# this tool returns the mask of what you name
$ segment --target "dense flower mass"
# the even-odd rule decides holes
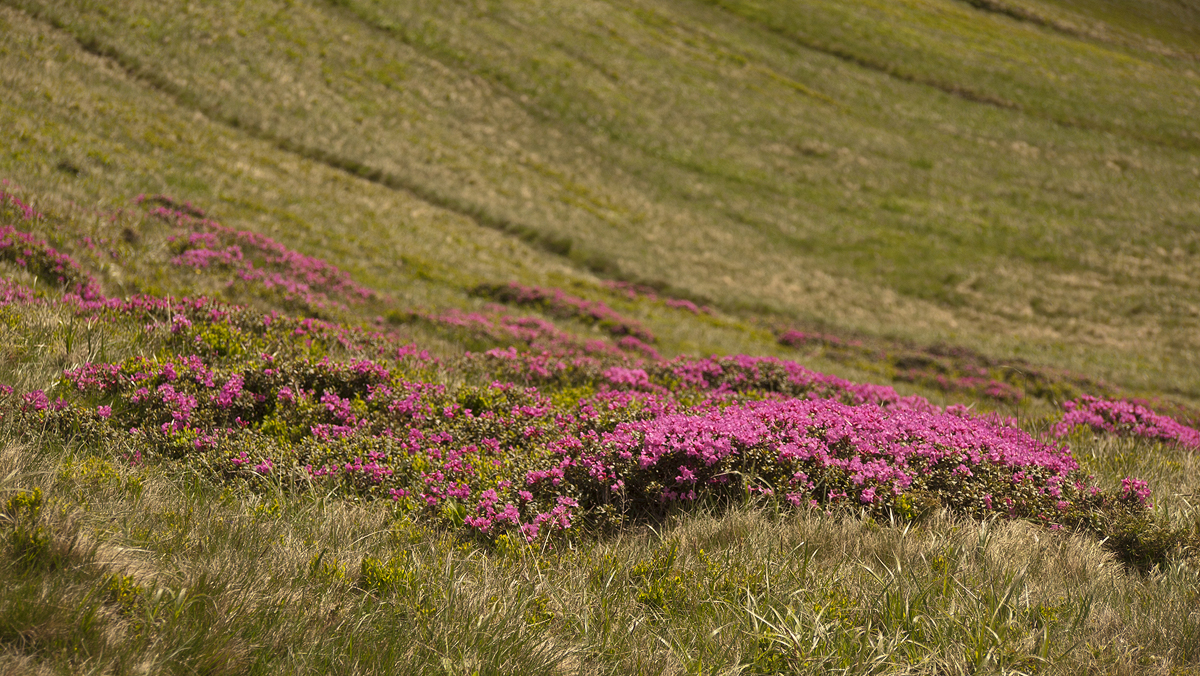
[[[820,374],[783,360],[745,357],[677,360],[640,367],[605,365],[591,356],[566,361],[504,349],[466,358],[479,369],[519,362],[545,385],[572,397],[548,396],[539,388],[496,380],[489,385],[452,388],[411,378],[429,359],[403,349],[395,361],[314,359],[277,344],[304,333],[294,319],[257,330],[233,313],[210,320],[193,311],[194,320],[173,322],[173,345],[206,347],[216,326],[243,334],[239,342],[263,350],[233,355],[212,349],[167,359],[136,358],[113,364],[91,364],[63,373],[80,404],[68,409],[64,399],[33,391],[14,403],[25,413],[44,416],[83,415],[109,434],[123,436],[137,459],[157,458],[194,465],[227,479],[322,484],[456,522],[488,538],[512,533],[529,540],[555,532],[608,526],[693,501],[733,500],[769,494],[795,506],[845,504],[882,515],[913,516],[919,497],[969,513],[1034,518],[1052,524],[1078,521],[1077,511],[1113,500],[1134,505],[1145,503],[1148,487],[1133,480],[1118,499],[1104,496],[1079,470],[1067,449],[1040,443],[1007,419],[972,415],[964,409],[941,410],[918,397],[900,398],[891,388],[859,385]]]
[[[1137,436],[1175,444],[1191,450],[1200,450],[1200,431],[1184,425],[1169,417],[1157,414],[1144,406],[1126,401],[1109,401],[1090,396],[1084,396],[1077,400],[1065,402],[1063,406],[1065,413],[1061,421],[1056,424],[1055,431],[1059,436],[1066,436],[1074,427],[1085,426],[1095,430],[1125,436]]]
[[[1012,513],[1035,511],[1037,501],[1018,503],[1010,489],[1036,476],[1037,496],[1062,497],[1063,486],[1078,467],[1067,449],[1040,443],[1008,421],[967,416],[961,411],[890,409],[874,404],[849,405],[828,399],[806,400],[758,401],[700,413],[675,413],[648,420],[621,424],[601,438],[602,457],[592,465],[593,473],[628,485],[661,487],[658,497],[664,500],[692,500],[706,492],[733,485],[740,489],[747,476],[761,481],[760,491],[781,492],[794,504],[847,500],[875,507],[894,507],[896,498],[913,488],[947,492],[941,498],[960,507],[981,512],[1001,507]]]
[[[865,346],[861,340],[848,340],[822,333],[787,330],[778,335],[777,342],[781,345],[794,348],[813,347],[823,348],[824,357],[869,368],[898,382],[914,383],[931,389],[1014,405],[1030,393],[1057,399],[1078,394],[1066,379],[1050,377],[1038,370],[1027,365],[1014,369],[967,350],[940,345],[920,350],[905,348],[894,351],[885,351]]]
[[[941,411],[918,399],[902,399],[884,388],[863,389],[828,378],[797,379],[793,387],[842,387],[838,399],[796,399],[756,388],[769,381],[762,366],[811,376],[778,360],[676,360],[668,372],[690,376],[688,404],[654,381],[647,370],[611,365],[574,401],[555,403],[537,389],[502,382],[457,390],[409,379],[376,361],[282,360],[265,353],[226,367],[196,355],[172,360],[131,359],[121,364],[93,364],[65,372],[65,381],[95,405],[95,418],[131,437],[140,454],[196,463],[228,477],[283,477],[336,484],[437,515],[458,514],[467,526],[489,537],[515,530],[526,539],[597,522],[602,514],[619,520],[697,499],[731,499],[757,492],[778,496],[793,504],[856,504],[882,514],[912,509],[904,496],[919,490],[970,513],[999,512],[1058,521],[1057,502],[1090,500],[1098,491],[1078,474],[1068,450],[1039,443],[1009,421]],[[23,402],[26,411],[42,412],[55,406],[42,392]],[[510,351],[477,359],[510,358]]]
[[[467,332],[501,344],[513,343],[520,344],[538,351],[564,355],[575,354],[594,354],[615,356],[621,354],[616,345],[601,339],[582,339],[557,327],[553,323],[539,317],[511,315],[500,306],[492,306],[481,312],[468,312],[456,309],[451,309],[435,313],[424,313],[419,315],[420,319],[442,327],[463,329]]]
[[[782,345],[793,347],[798,347],[815,344],[817,345],[836,346],[848,345],[861,346],[861,342],[857,341],[844,341],[838,337],[826,334],[809,332],[805,332],[794,330],[787,330],[778,337],[778,342]]]
[[[37,302],[37,297],[31,289],[12,280],[6,279],[0,279],[0,307],[12,304],[29,304]]]
[[[461,528],[482,538],[540,538],[610,528],[699,502],[716,505],[765,497],[800,509],[847,507],[883,518],[914,518],[934,505],[977,516],[992,514],[1103,533],[1119,516],[1145,513],[1151,487],[1128,477],[1118,492],[1106,493],[1080,470],[1066,446],[1038,440],[1010,420],[954,406],[944,409],[886,386],[851,382],[784,359],[741,355],[662,359],[650,344],[651,333],[602,304],[553,290],[510,284],[476,289],[498,301],[541,309],[549,316],[594,323],[609,334],[604,339],[579,336],[540,316],[514,316],[497,304],[476,312],[388,312],[388,316],[463,333],[483,350],[442,361],[388,333],[383,316],[372,330],[254,310],[208,300],[152,296],[110,299],[76,261],[34,236],[6,225],[0,228],[0,260],[47,278],[63,291],[58,300],[7,280],[0,287],[0,308],[55,303],[95,320],[136,327],[155,355],[69,367],[53,390],[21,392],[0,386],[0,418],[40,430],[60,429],[109,440],[134,462],[182,463],[220,480],[349,494]],[[335,297],[373,298],[339,269],[250,233],[235,232],[205,219],[200,210],[159,197],[151,214],[192,230],[175,238],[172,264],[213,271],[270,289],[279,284],[310,308]],[[1085,397],[1069,404],[1057,432],[1083,424],[1104,432],[1141,435],[1200,449],[1198,432],[1136,404]],[[970,377],[980,389],[994,386],[985,372]]]
[[[941,410],[918,397],[902,397],[889,387],[852,383],[776,358],[735,357],[687,358],[634,365],[585,355],[572,357],[498,349],[465,358],[464,366],[497,374],[490,386],[452,388],[411,378],[428,361],[412,348],[397,350],[395,361],[316,359],[284,346],[311,335],[311,320],[256,321],[245,311],[218,312],[213,304],[193,304],[171,322],[172,344],[199,351],[167,359],[137,358],[114,364],[92,364],[63,373],[93,420],[111,433],[126,436],[138,459],[157,458],[196,465],[227,479],[324,484],[455,522],[490,538],[510,532],[529,540],[555,532],[608,526],[693,501],[732,500],[767,494],[797,506],[847,504],[882,515],[912,516],[922,498],[969,513],[1034,518],[1053,524],[1079,520],[1078,511],[1112,500],[1141,505],[1148,495],[1145,485],[1133,484],[1118,498],[1105,497],[1078,469],[1066,448],[1042,444],[1008,420],[972,415],[964,409]],[[35,391],[19,403],[26,413],[61,416],[65,401]]]
[[[935,374],[913,369],[895,373],[894,380],[915,383],[946,392],[969,394],[1001,402],[1014,403],[1025,397],[1022,390],[1008,383],[992,379],[985,374],[980,376]]]
[[[9,225],[0,225],[0,260],[9,262],[52,285],[64,289],[75,300],[92,300],[102,298],[99,285],[69,256],[57,250],[42,239]]]

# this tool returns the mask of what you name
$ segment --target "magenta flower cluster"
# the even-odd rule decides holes
[[[970,492],[966,487],[984,466],[990,481],[980,485],[975,505],[961,505],[980,511],[1001,508],[1013,513],[1030,505],[1018,505],[1012,496],[992,495],[998,489],[993,473],[1004,472],[1003,480],[1015,485],[1038,474],[1037,495],[1060,500],[1069,478],[1078,468],[1068,449],[1040,443],[1010,421],[975,417],[956,412],[886,408],[872,403],[850,405],[827,399],[809,400],[760,401],[702,412],[680,413],[618,425],[613,432],[604,434],[588,455],[588,471],[602,482],[661,486],[661,500],[694,500],[705,491],[740,484],[745,477],[758,474],[764,482],[763,491],[780,492],[795,505],[810,501],[831,502],[845,499],[868,505],[888,504],[915,486],[929,491],[952,485],[959,496]]]
[[[418,317],[435,325],[463,330],[500,344],[512,343],[521,344],[540,352],[566,355],[575,354],[590,354],[616,356],[621,354],[612,343],[602,339],[583,339],[561,330],[552,323],[538,317],[511,315],[501,306],[491,306],[480,312],[467,312],[453,308],[437,313],[422,313]]]
[[[41,219],[44,217],[29,205],[24,202],[14,194],[0,188],[0,206],[7,205],[16,210],[24,220],[30,220]],[[0,180],[0,185],[7,186],[10,184],[7,179]]]
[[[10,279],[4,278],[0,280],[0,307],[6,306],[12,304],[32,304],[38,302],[36,295],[31,289]]]
[[[132,438],[140,454],[197,463],[231,477],[279,476],[290,481],[328,482],[438,516],[458,512],[467,527],[492,538],[511,531],[529,539],[595,522],[599,514],[634,516],[661,510],[674,503],[772,493],[794,505],[849,503],[881,513],[903,509],[901,497],[914,490],[939,495],[944,504],[973,513],[996,512],[1057,522],[1059,501],[1074,506],[1095,498],[1099,491],[1079,474],[1068,450],[1036,441],[1010,421],[973,416],[963,410],[942,411],[918,398],[902,398],[889,388],[856,385],[776,359],[742,357],[677,360],[644,368],[602,365],[590,356],[565,365],[507,350],[472,357],[483,365],[520,359],[550,376],[557,363],[580,379],[590,373],[594,389],[567,406],[556,405],[538,389],[494,381],[489,387],[458,389],[406,379],[401,370],[368,360],[280,359],[267,354],[219,367],[197,354],[164,360],[132,359],[120,364],[92,364],[65,372],[63,379],[95,404],[93,418]],[[44,411],[54,406],[39,392],[25,406]],[[199,319],[178,329],[183,334],[204,330]],[[1144,485],[1131,484],[1130,494],[1141,497]],[[666,378],[677,384],[672,390],[654,381]],[[292,329],[275,337],[298,338]]]
[[[579,320],[597,325],[614,336],[630,336],[644,343],[655,343],[654,335],[635,321],[623,316],[601,301],[591,301],[568,294],[559,289],[524,285],[514,282],[504,284],[481,285],[474,289],[474,293],[505,303],[539,308],[552,316]]]
[[[31,234],[21,231],[10,225],[0,226],[0,261],[8,261],[51,284],[66,290],[70,296],[76,299],[88,301],[103,298],[99,286],[71,257],[58,251],[43,240]]]
[[[986,370],[983,370],[984,375],[979,376],[965,375],[950,375],[939,373],[931,374],[923,370],[912,369],[898,372],[893,377],[898,381],[916,383],[946,392],[966,393],[1006,403],[1016,403],[1025,397],[1024,392],[1019,388],[1006,382],[995,380],[986,376]]]
[[[170,238],[176,253],[171,264],[201,270],[214,267],[232,272],[237,280],[281,292],[285,299],[319,309],[342,305],[340,298],[359,302],[376,298],[375,292],[354,282],[347,273],[323,260],[299,253],[270,238],[252,232],[234,230],[210,219],[198,218],[185,211],[165,206],[157,206],[150,210],[150,215],[192,230],[189,234]]]
[[[1007,382],[990,378],[988,369],[975,365],[962,364],[957,368],[927,353],[890,355],[876,352],[863,346],[862,342],[857,340],[844,340],[833,335],[787,330],[776,339],[782,345],[796,348],[808,345],[818,345],[835,349],[830,356],[845,360],[865,358],[869,361],[883,362],[893,368],[880,368],[895,381],[914,383],[946,392],[961,393],[1005,403],[1015,403],[1024,398],[1025,392],[1019,387]]]
[[[374,361],[279,360],[273,347],[259,357],[218,368],[197,354],[163,361],[136,359],[119,364],[93,364],[66,372],[64,380],[95,401],[95,417],[145,444],[142,454],[194,460],[237,477],[303,473],[312,481],[330,481],[440,515],[448,505],[461,505],[465,525],[491,537],[513,529],[526,539],[592,521],[598,511],[617,503],[631,514],[664,508],[669,503],[753,492],[775,494],[794,504],[850,502],[882,511],[896,508],[898,497],[913,489],[946,492],[945,501],[968,511],[1004,510],[1013,515],[1046,514],[1039,500],[1086,499],[1090,484],[1066,480],[1077,467],[1066,450],[1040,444],[1009,422],[941,411],[919,397],[900,397],[892,388],[848,382],[775,357],[682,358],[633,366],[613,365],[597,357],[496,350],[469,358],[502,376],[517,374],[523,381],[586,387],[570,408],[553,405],[539,390],[497,382],[481,390],[449,391],[443,386],[407,380],[401,373]],[[321,322],[271,319],[253,324],[247,314],[221,313],[215,305],[191,305],[170,324],[183,346],[206,331],[204,324],[241,323],[238,329],[279,340],[306,340]],[[1031,496],[1005,487],[1031,485]],[[43,410],[49,403],[39,399],[30,405]],[[963,490],[978,475],[976,490]]]
[[[777,339],[780,344],[789,347],[800,347],[813,344],[834,347],[848,346],[861,347],[861,341],[844,341],[836,336],[825,334],[788,330],[781,334]]]
[[[663,302],[667,307],[683,310],[698,315],[714,315],[712,308],[706,305],[701,306],[689,300],[669,297],[661,297],[654,288],[629,282],[609,280],[604,282],[604,287],[623,293],[630,300],[644,299]]]
[[[462,526],[487,539],[509,534],[531,541],[555,533],[604,528],[698,501],[724,502],[766,495],[796,507],[846,505],[879,516],[912,517],[922,499],[969,514],[1034,519],[1052,526],[1102,528],[1112,511],[1145,509],[1151,491],[1145,482],[1127,477],[1118,493],[1106,494],[1081,472],[1066,447],[1036,440],[1008,418],[976,415],[962,407],[939,408],[920,396],[903,397],[891,387],[847,381],[780,358],[743,356],[663,359],[648,344],[654,337],[607,307],[550,289],[509,285],[484,289],[489,296],[602,326],[612,340],[579,340],[542,318],[512,316],[496,305],[480,313],[450,311],[422,319],[482,336],[503,346],[441,362],[389,333],[223,305],[203,299],[107,298],[75,262],[27,233],[0,229],[0,259],[55,272],[66,302],[105,321],[133,323],[161,342],[157,357],[91,364],[65,371],[58,390],[18,393],[0,386],[0,416],[32,416],[35,429],[105,436],[130,449],[130,458],[185,463],[221,479],[325,490],[369,498]],[[346,294],[355,289],[345,274],[321,261],[297,256],[268,239],[227,230],[191,207],[151,197],[159,215],[194,230],[177,240],[176,265],[291,275],[312,294]],[[1081,424],[1199,447],[1196,431],[1134,404],[1085,398],[1069,404],[1059,432]],[[8,302],[35,302],[17,288]],[[478,384],[449,387],[439,383],[465,380]]]
[[[1085,395],[1079,399],[1065,402],[1063,406],[1065,413],[1054,429],[1056,436],[1065,437],[1076,427],[1088,427],[1094,430],[1124,436],[1134,436],[1175,444],[1190,450],[1200,450],[1200,431],[1186,426],[1167,416],[1160,415],[1141,405],[1122,400],[1112,401]]]
[[[206,217],[205,211],[194,205],[189,201],[180,202],[169,196],[160,194],[149,196],[144,194],[140,194],[132,201],[138,205],[149,204],[163,207],[180,212],[189,216],[202,219]]]

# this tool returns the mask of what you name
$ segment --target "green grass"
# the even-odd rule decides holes
[[[680,515],[659,527],[550,552],[482,550],[411,523],[390,521],[387,511],[334,500],[223,490],[198,477],[132,467],[102,456],[34,452],[5,442],[3,498],[42,492],[40,515],[17,520],[39,530],[46,553],[22,560],[11,536],[4,549],[1,639],[5,667],[69,673],[131,673],[146,669],[164,673],[307,673],[355,669],[372,673],[760,673],[794,672],[901,673],[921,672],[1192,673],[1200,650],[1194,614],[1197,581],[1195,569],[1180,564],[1147,576],[1130,576],[1089,538],[1050,536],[1020,522],[965,522],[939,515],[916,527],[900,528],[815,512],[786,518],[761,509],[741,509],[721,515]]]
[[[1058,533],[1018,521],[976,521],[933,510],[913,522],[883,523],[848,512],[791,511],[769,501],[723,509],[675,510],[664,520],[606,536],[589,536],[550,547],[483,544],[379,503],[258,483],[214,483],[209,474],[164,463],[132,464],[123,445],[98,445],[82,437],[6,427],[0,439],[0,664],[15,672],[74,673],[307,673],[356,670],[371,673],[911,673],[916,672],[1193,673],[1200,658],[1200,635],[1195,614],[1197,575],[1194,557],[1180,552],[1145,574],[1126,568],[1095,537]],[[52,379],[57,370],[100,358],[169,352],[162,338],[134,337],[138,328],[106,321],[105,348],[57,308],[9,306],[6,322],[23,330],[3,342],[18,355],[3,381],[25,386]],[[1129,474],[1149,480],[1155,489],[1155,518],[1192,531],[1199,524],[1193,488],[1200,476],[1195,454],[1159,444],[1080,433],[1069,439],[1076,455],[1108,490]],[[1018,410],[1031,430],[1043,425],[1047,406],[1031,401]],[[738,325],[716,317],[702,322],[729,331]],[[154,236],[144,230],[138,246],[150,246]]]
[[[403,314],[485,307],[472,288],[517,280],[605,303],[653,332],[663,355],[780,354],[827,373],[1018,416],[1026,428],[1043,433],[1056,412],[1055,395],[1010,405],[893,381],[906,354],[928,358],[935,343],[971,349],[1003,370],[1147,397],[1194,409],[1200,396],[1200,16],[1192,5],[1161,0],[868,0],[608,0],[594,3],[331,0],[94,3],[86,0],[0,0],[0,179],[49,217],[31,225],[0,215],[82,261],[111,294],[212,295],[269,311],[280,298],[225,286],[225,279],[170,266],[172,228],[131,204],[140,192],[190,200],[226,225],[259,233],[339,266],[387,300],[326,314],[333,321],[392,329],[451,363],[492,343]],[[0,673],[728,673],[1200,673],[1196,552],[1175,550],[1147,573],[1127,569],[1097,540],[1008,521],[977,522],[940,511],[898,524],[761,503],[670,514],[665,520],[548,549],[486,545],[367,501],[224,482],[163,463],[131,466],[122,447],[0,429]],[[22,391],[52,387],[66,367],[168,353],[167,343],[128,323],[90,324],[60,306],[0,307],[0,382]],[[1196,455],[1161,444],[1079,432],[1069,439],[1076,457],[1107,491],[1134,475],[1154,486],[1152,520],[1197,537]],[[605,287],[612,280],[639,282],[716,309],[699,315]],[[779,346],[775,334],[792,327],[861,340],[856,349]],[[4,277],[49,293],[48,282],[0,261]],[[454,388],[484,376],[445,368],[429,376]],[[558,328],[593,338],[591,326],[559,319]]]
[[[303,248],[318,250],[382,287],[440,303],[473,283],[516,277],[532,281],[554,270],[575,279],[601,274],[663,283],[735,311],[753,309],[926,342],[943,339],[1004,356],[1034,357],[1148,387],[1197,395],[1196,186],[1193,110],[1199,85],[1191,60],[1054,30],[949,0],[880,5],[790,4],[614,3],[587,6],[321,3],[172,6],[126,4],[120,12],[80,3],[13,2],[3,18],[14,38],[5,51],[7,176],[93,201],[115,203],[147,189],[202,201],[221,219],[270,231]],[[1018,105],[1007,109],[963,97],[957,88]]]

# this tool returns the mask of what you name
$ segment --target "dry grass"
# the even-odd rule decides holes
[[[1024,23],[948,0],[865,6],[857,13],[836,2],[811,2],[804,27],[784,2],[752,10],[737,3],[619,2],[570,7],[541,3],[469,8],[435,3],[271,5],[124,5],[120,16],[85,5],[11,1],[2,10],[13,41],[3,58],[8,175],[40,189],[113,205],[140,191],[165,191],[200,202],[230,224],[258,229],[332,260],[410,303],[462,304],[461,289],[496,279],[596,281],[591,272],[660,281],[734,311],[758,310],[927,343],[940,339],[1109,376],[1136,387],[1195,395],[1200,298],[1194,285],[1196,156],[1185,147],[1195,96],[1190,62]],[[923,78],[982,91],[1019,102],[1019,110],[996,109],[922,85]],[[1134,116],[1122,111],[1131,88],[1151,105]],[[736,338],[721,337],[723,351],[735,351]],[[831,55],[822,45],[835,43],[849,52]],[[976,43],[963,59],[954,49]]]
[[[656,333],[663,354],[784,353],[764,327],[798,323],[917,344],[939,341],[1070,368],[1150,393],[1200,400],[1200,210],[1194,117],[1199,96],[1192,15],[1153,0],[1117,6],[1039,0],[894,2],[617,0],[589,3],[290,2],[102,3],[3,0],[0,6],[0,178],[50,217],[27,226],[86,263],[113,294],[222,292],[219,282],[168,267],[170,227],[132,212],[133,195],[159,192],[194,201],[228,226],[256,231],[336,264],[406,309],[480,308],[467,291],[478,283],[520,280],[603,301]],[[0,673],[658,673],[1200,673],[1200,572],[1182,552],[1147,575],[1124,570],[1096,541],[1015,522],[959,520],[940,513],[914,525],[882,524],[844,514],[784,511],[769,502],[718,513],[679,513],[651,527],[540,548],[491,548],[395,515],[388,505],[222,484],[168,466],[131,466],[119,448],[19,436],[0,428],[0,504],[41,491],[40,511],[0,518]],[[157,352],[164,345],[117,321],[100,330],[56,305],[0,307],[0,382],[24,390],[51,386],[66,367]],[[1155,486],[1156,515],[1177,527],[1200,530],[1197,456],[1157,444],[1078,434],[1073,452],[1109,488],[1131,474]],[[701,316],[605,290],[605,278],[650,281],[719,309]],[[454,336],[410,323],[403,334],[446,357],[462,352]],[[802,353],[809,366],[862,381],[883,376]],[[1035,428],[1050,404],[1035,401],[1012,409]],[[337,318],[372,323],[375,308]],[[30,277],[6,264],[4,275],[31,285]]]
[[[301,673],[354,668],[375,673],[769,673],[794,670],[863,673],[978,673],[982,671],[1080,673],[1192,673],[1200,660],[1199,572],[1180,564],[1145,576],[1127,572],[1093,539],[1056,533],[1018,522],[973,522],[937,515],[920,524],[896,527],[820,513],[773,515],[769,509],[738,509],[722,515],[680,515],[659,527],[552,549],[482,550],[437,531],[389,520],[387,508],[302,496],[251,495],[150,468],[138,469],[97,458],[6,445],[0,459],[4,495],[41,488],[47,497],[42,524],[60,540],[88,540],[69,571],[32,577],[6,558],[5,643],[14,652],[9,663],[85,672],[131,671],[137,663],[156,671],[181,672],[207,665],[216,673]],[[135,592],[124,604],[110,593],[113,576],[129,575]],[[26,603],[46,604],[39,618],[14,610]]]

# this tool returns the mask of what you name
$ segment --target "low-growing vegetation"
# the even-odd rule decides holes
[[[1128,668],[1151,659],[1184,666],[1196,660],[1195,618],[1175,594],[1193,595],[1200,525],[1179,485],[1195,477],[1196,430],[1141,403],[1086,394],[1063,402],[1046,393],[1081,392],[1091,381],[1042,372],[1027,396],[986,398],[1000,408],[988,411],[822,373],[781,357],[666,357],[622,344],[639,326],[607,305],[552,289],[497,285],[475,289],[495,303],[477,311],[408,309],[359,287],[340,269],[274,242],[239,234],[168,198],[138,199],[134,225],[166,224],[162,265],[195,269],[196,288],[213,290],[226,300],[180,295],[109,297],[91,262],[109,255],[80,241],[78,261],[44,237],[73,223],[67,215],[39,213],[6,191],[9,220],[0,243],[0,260],[11,270],[2,304],[10,361],[0,400],[4,425],[5,659],[12,668],[207,670],[217,672],[341,669],[355,663],[383,672],[853,671]],[[1167,633],[1119,653],[1104,642],[1142,614],[1109,615],[1133,593]],[[1097,447],[1115,442],[1160,459],[1129,474],[1121,463],[1094,463]],[[783,344],[866,352],[860,341],[791,332]],[[478,350],[436,356],[403,330],[474,344]],[[18,339],[52,327],[38,350],[23,349]],[[662,304],[654,291],[617,286],[612,291]],[[363,326],[350,321],[355,306],[382,315]],[[1048,543],[1012,559],[1020,539]],[[99,336],[125,337],[118,349],[97,346]],[[894,358],[878,352],[875,364],[894,369]]]
[[[0,602],[0,673],[791,674],[1200,674],[1200,300],[1197,103],[1200,14],[1180,3],[1035,0],[598,0],[586,3],[323,0],[177,1],[0,0]]]

